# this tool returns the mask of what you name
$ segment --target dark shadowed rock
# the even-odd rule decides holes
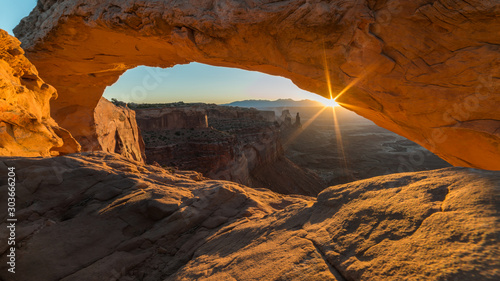
[[[195,107],[180,108],[166,107],[161,108],[135,109],[138,124],[143,131],[158,131],[163,130],[186,129],[200,129],[208,127],[207,114],[203,108]]]
[[[224,181],[205,180],[192,172],[172,173],[157,167],[139,164],[117,155],[85,153],[55,158],[1,158],[0,169],[12,166],[17,170],[17,271],[15,278],[20,280],[257,280],[497,280],[500,276],[498,229],[500,173],[472,169],[453,168],[424,172],[389,175],[331,187],[319,194],[318,198],[280,195],[264,189],[254,189]],[[6,255],[0,261],[0,278],[13,281],[6,269]],[[6,192],[1,192],[0,202],[6,202]],[[6,220],[6,209],[0,211],[2,221]],[[5,243],[0,250],[5,253]]]

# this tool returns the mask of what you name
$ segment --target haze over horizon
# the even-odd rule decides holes
[[[106,88],[103,96],[109,100],[113,98],[127,102],[144,103],[165,103],[182,101],[187,102],[198,102],[222,104],[249,99],[262,99],[273,100],[290,98],[296,100],[308,99],[323,102],[328,100],[313,93],[302,90],[292,83],[289,79],[257,72],[233,68],[217,67],[193,62],[186,65],[179,65],[165,69],[140,66],[125,72],[115,84]],[[14,35],[13,30],[20,20],[28,15],[36,5],[37,0],[21,0],[16,2],[4,1],[0,3],[0,29],[6,30],[9,34]]]

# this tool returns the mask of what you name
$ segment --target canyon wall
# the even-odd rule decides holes
[[[210,118],[214,120],[217,119],[247,119],[260,120],[268,122],[276,122],[276,116],[274,111],[262,110],[258,110],[254,108],[248,108],[229,106],[223,106],[209,105],[207,109],[207,113]]]
[[[246,185],[250,185],[250,172],[258,166],[275,161],[278,157],[284,154],[281,146],[279,130],[270,123],[266,123],[265,117],[260,115],[258,110],[219,106],[207,104],[187,105],[180,107],[173,107],[167,106],[160,108],[136,109],[137,117],[137,122],[145,135],[146,143],[146,152],[148,163],[156,162],[163,165],[170,165],[185,170],[195,170],[210,178],[234,181]]]
[[[194,108],[194,107],[189,110],[172,108],[168,107],[161,108],[135,109],[138,124],[142,130],[146,131],[163,130],[184,129],[188,129],[192,128],[197,129],[208,127],[207,114],[204,109]]]
[[[50,85],[46,83],[39,77],[37,69],[26,58],[18,40],[10,35],[4,30],[0,30],[0,156],[49,156],[76,152],[80,151],[80,146],[66,129],[60,128],[50,115],[50,100],[57,98],[57,91]]]
[[[128,69],[143,65],[165,68],[194,61],[217,66],[235,67],[287,77],[301,88],[329,98],[333,96],[342,105],[386,128],[420,144],[454,165],[500,170],[500,94],[500,57],[500,29],[499,2],[490,0],[415,0],[386,1],[364,0],[360,1],[292,0],[282,1],[260,0],[233,1],[167,0],[150,2],[141,0],[129,1],[110,0],[100,1],[69,0],[65,1],[41,0],[33,11],[15,30],[30,58],[38,66],[43,78],[58,89],[60,98],[52,103],[52,117],[63,127],[71,131],[77,140],[96,137],[90,132],[93,127],[92,113],[106,87],[112,84]]]
[[[145,161],[145,155],[144,151],[145,147],[140,130],[137,124],[135,112],[129,108],[115,105],[102,97],[94,112],[94,118],[96,127],[97,139],[97,144],[94,149],[98,151],[110,152],[119,154],[129,159],[141,162]]]
[[[253,169],[260,165],[273,162],[283,155],[279,131],[270,127],[265,128],[257,128],[243,135],[233,135],[217,133],[210,130],[184,130],[169,132],[162,132],[161,135],[171,138],[168,143],[146,145],[146,152],[148,163],[156,162],[163,165],[175,167],[184,170],[195,170],[202,173],[207,177],[214,179],[227,180],[247,185],[252,186],[250,176]],[[145,132],[145,137],[149,139],[155,137]],[[175,133],[179,133],[180,137],[175,138]]]
[[[274,191],[287,194],[317,195],[326,185],[318,176],[295,165],[285,157],[282,145],[280,128],[275,125],[275,116],[274,111],[259,111],[255,109],[221,106],[210,104],[167,104],[162,108],[152,108],[136,109],[138,125],[143,132],[146,145],[145,151],[148,163],[155,163],[175,169],[188,170],[194,170],[211,179],[232,181],[252,187],[268,188]],[[175,119],[176,123],[172,125],[171,121]]]

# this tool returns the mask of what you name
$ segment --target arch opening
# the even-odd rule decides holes
[[[141,64],[165,68],[192,62],[251,70],[286,77],[299,87],[325,97],[348,90],[338,100],[343,106],[398,134],[414,141],[434,152],[453,165],[499,170],[500,118],[498,114],[500,65],[498,61],[499,40],[492,37],[500,20],[487,4],[462,12],[447,9],[445,17],[456,23],[451,29],[430,6],[416,9],[410,1],[396,12],[389,8],[362,2],[314,1],[304,6],[298,1],[283,5],[277,2],[262,6],[243,1],[231,1],[231,5],[224,8],[207,1],[201,6],[185,1],[173,7],[171,1],[157,1],[153,4],[138,1],[94,3],[50,1],[40,3],[13,31],[22,42],[28,57],[37,67],[43,79],[59,90],[59,99],[52,103],[52,116],[64,128],[70,130],[83,147],[90,146],[94,137],[92,113],[106,87],[113,84],[123,72]],[[44,21],[44,28],[40,30],[36,25]],[[428,28],[422,29],[423,21]]]
[[[345,109],[334,106],[330,100],[300,89],[287,79],[257,72],[192,63],[165,69],[146,67],[142,66],[128,71],[114,84],[106,89],[104,97],[118,104],[125,104],[136,112],[138,125],[144,137],[147,163],[157,163],[165,167],[199,171],[214,179],[228,179],[251,186],[267,187],[261,180],[275,179],[272,184],[276,190],[286,193],[295,191],[281,189],[285,183],[291,186],[297,185],[272,172],[281,169],[292,172],[295,179],[316,192],[323,187],[390,173],[447,167],[447,163],[424,148],[394,133],[379,127],[371,121]],[[414,156],[423,161],[408,164]],[[250,111],[251,106],[258,110]]]
[[[113,85],[106,87],[103,96],[109,100],[115,99],[129,103],[164,103],[184,101],[188,103],[199,102],[221,104],[228,104],[236,101],[251,100],[275,100],[284,99],[316,101],[328,106],[338,106],[335,102],[311,92],[300,89],[288,79],[283,77],[270,75],[256,71],[250,71],[236,68],[220,67],[193,62],[189,64],[177,65],[170,68],[164,68],[141,66],[126,71]]]

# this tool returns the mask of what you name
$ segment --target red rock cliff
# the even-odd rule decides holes
[[[115,105],[102,97],[96,108],[94,114],[98,144],[96,144],[95,150],[109,152],[117,153],[129,159],[141,162],[144,162],[145,158],[144,149],[145,148],[140,129],[137,125],[135,112],[129,108]]]
[[[142,131],[168,130],[179,129],[188,129],[192,128],[199,129],[208,127],[207,115],[206,110],[194,107],[188,110],[166,107],[161,108],[137,109],[136,108],[137,122]]]
[[[57,155],[61,153],[67,153],[78,152],[80,148],[79,144],[75,141],[69,132],[59,126],[50,116],[50,101],[57,98],[56,89],[42,80],[39,76],[36,67],[29,62],[20,46],[20,42],[3,30],[0,30],[0,156],[44,156]]]
[[[228,180],[253,187],[264,187],[278,192],[311,195],[315,195],[325,187],[324,183],[316,176],[296,166],[284,157],[279,128],[274,125],[275,115],[273,111],[260,111],[253,109],[198,104],[194,106],[155,108],[137,110],[138,125],[145,124],[145,128],[140,127],[144,133],[147,159],[150,164],[156,162],[165,166],[173,166],[183,170],[195,170],[212,179]],[[208,114],[208,127],[194,128],[198,123],[199,118],[192,118],[202,111],[205,118]],[[154,126],[150,126],[150,116],[158,116],[159,111],[163,113]],[[180,126],[173,126],[163,120],[175,119]],[[187,120],[178,119],[186,116]]]
[[[266,120],[269,116],[260,114],[256,109],[250,109],[201,104],[194,106],[172,107],[137,109],[137,122],[145,135],[147,145],[146,150],[148,161],[169,165],[174,165],[180,168],[190,170],[196,170],[211,178],[229,180],[250,185],[250,172],[258,166],[275,161],[278,157],[284,154],[281,146],[279,130]]]

